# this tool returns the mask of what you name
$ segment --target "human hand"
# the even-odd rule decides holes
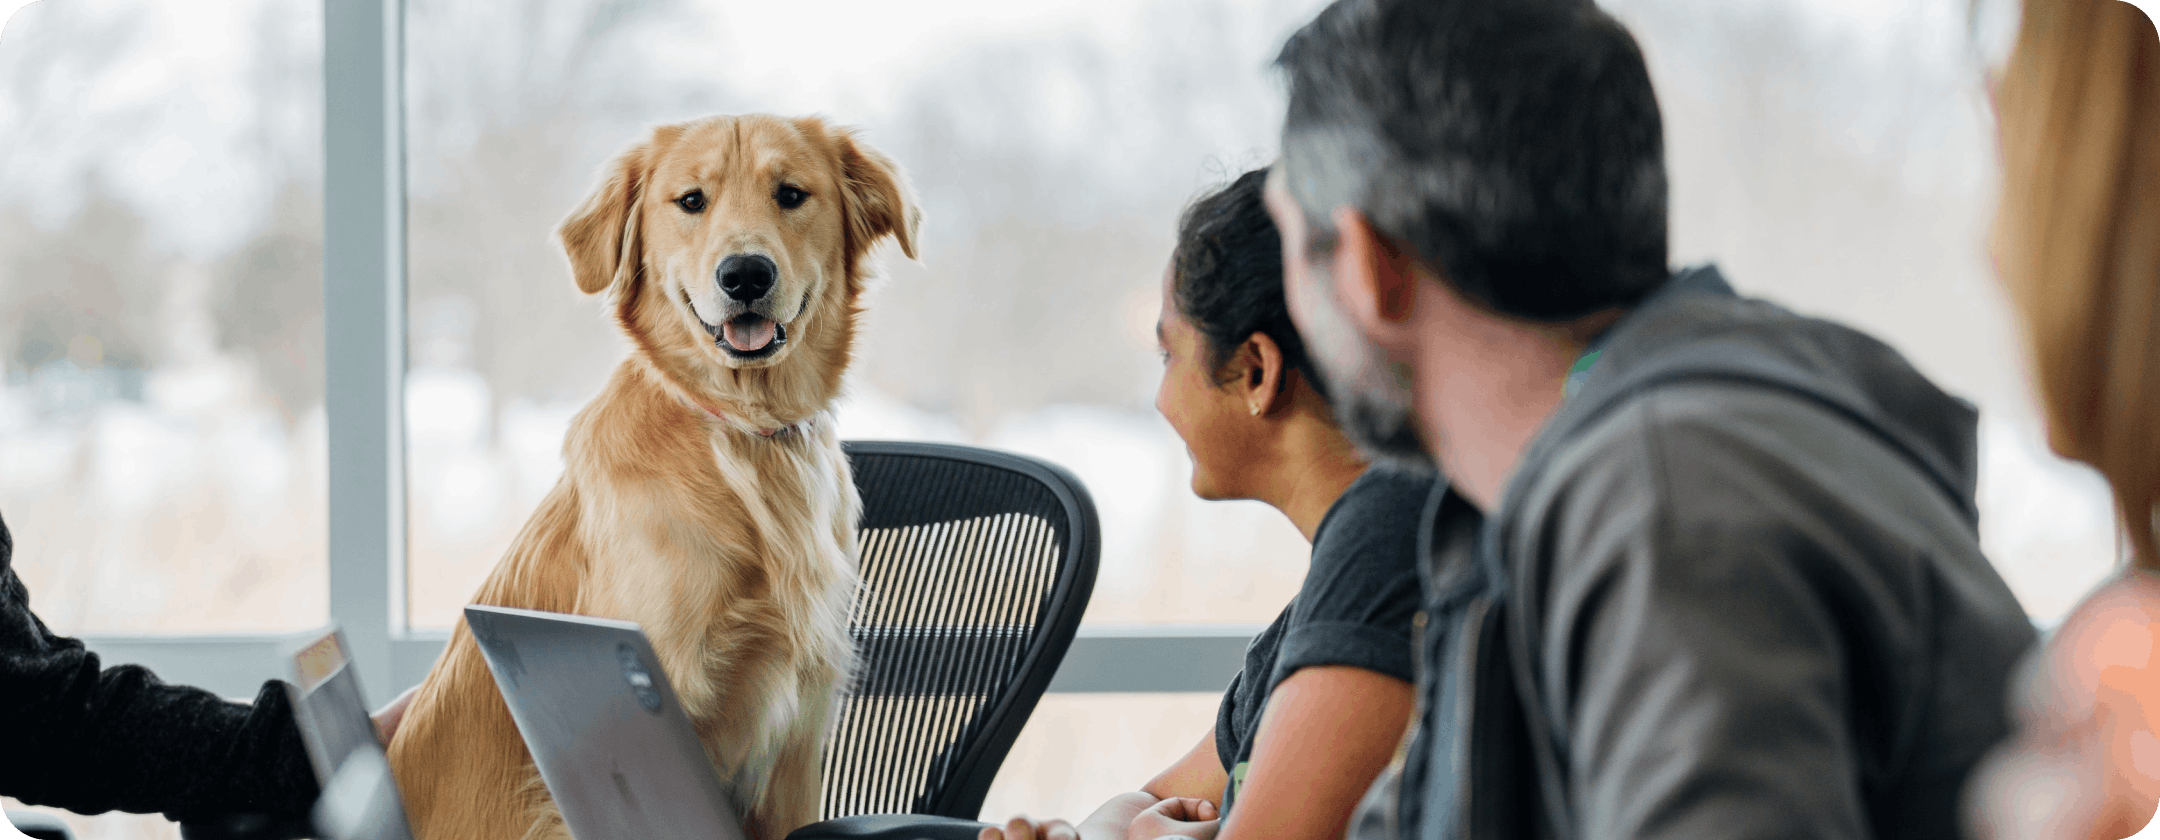
[[[1213,840],[1219,828],[1218,807],[1207,799],[1176,797],[1160,801],[1140,813],[1132,822],[1127,831],[1126,840],[1155,840],[1172,836],[1188,838],[1192,840]]]
[[[419,686],[416,685],[406,690],[372,715],[372,721],[382,742],[387,745],[391,740]]]
[[[2148,652],[2160,643],[2160,623],[2155,623],[2153,604],[2160,603],[2160,582],[2142,574],[2119,578],[2095,592],[2053,632],[2043,656],[2025,666],[2010,693],[2018,727],[1973,772],[1965,799],[1971,835],[1986,840],[2017,838],[2096,840],[2148,835],[2138,829],[2153,821],[2154,803],[2160,799],[2160,774],[2152,771],[2160,755],[2153,733],[2160,730],[2160,670]]]
[[[979,832],[978,840],[1079,840],[1079,835],[1074,826],[1062,819],[1052,819],[1036,822],[1024,816],[1015,816],[1002,827],[986,827]]]

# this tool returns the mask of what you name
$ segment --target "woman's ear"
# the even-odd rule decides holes
[[[653,144],[643,142],[621,153],[602,170],[600,181],[584,201],[560,224],[557,235],[570,264],[578,289],[585,294],[595,294],[634,275],[641,259],[640,214],[638,207],[653,155]]]
[[[1269,415],[1288,404],[1285,360],[1279,345],[1267,334],[1256,331],[1241,344],[1231,363],[1235,377],[1230,384],[1247,405],[1249,413],[1255,416]]]

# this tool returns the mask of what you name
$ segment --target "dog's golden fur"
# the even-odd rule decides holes
[[[912,258],[918,214],[900,171],[886,158],[818,120],[742,115],[664,126],[612,162],[595,192],[561,225],[560,238],[582,292],[603,293],[634,350],[575,420],[565,443],[566,471],[482,586],[476,602],[632,620],[642,625],[754,838],[775,840],[818,817],[820,752],[853,652],[846,625],[855,590],[855,526],[859,504],[828,413],[851,355],[868,247],[888,235]],[[395,734],[389,755],[419,840],[507,840],[567,837],[469,631],[461,621]],[[715,287],[720,260],[740,252],[765,255],[777,266],[769,319],[784,329],[785,345],[761,359],[732,356],[711,333],[726,301]]]

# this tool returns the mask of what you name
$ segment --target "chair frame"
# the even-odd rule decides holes
[[[918,807],[915,813],[975,820],[1005,758],[1046,690],[1075,637],[1096,580],[1101,550],[1100,526],[1091,497],[1080,480],[1062,467],[1032,457],[969,446],[899,441],[845,441],[842,446],[852,465],[860,455],[916,457],[961,461],[1023,474],[1047,488],[1063,507],[1069,526],[1060,562],[1080,565],[1070,574],[1060,574],[1042,608],[1043,622],[1023,654],[1014,682],[988,711],[981,733],[964,746],[949,778]],[[903,526],[909,523],[873,521],[867,502],[859,529]]]

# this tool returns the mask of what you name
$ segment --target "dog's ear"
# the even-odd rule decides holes
[[[621,153],[602,170],[600,181],[594,191],[560,224],[558,238],[568,258],[578,289],[587,294],[598,293],[617,281],[627,281],[638,270],[642,249],[639,205],[654,155],[654,143],[641,143]]]
[[[892,235],[908,258],[917,258],[917,238],[921,215],[912,188],[901,169],[887,156],[859,142],[850,134],[842,133],[838,139],[842,170],[841,184],[847,200],[846,211],[851,240],[858,249],[866,249],[881,236]]]

